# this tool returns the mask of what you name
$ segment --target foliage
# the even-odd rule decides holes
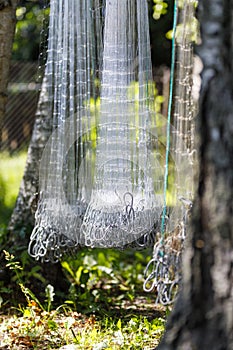
[[[49,9],[44,6],[48,3],[48,0],[38,0],[28,1],[22,0],[17,10],[17,21],[15,37],[13,48],[13,59],[18,60],[30,61],[35,60],[37,61],[40,54],[42,57],[42,61],[44,60],[46,55],[43,47],[46,41],[48,23]],[[165,64],[169,65],[170,60],[169,53],[170,48],[167,41],[165,34],[171,27],[172,7],[168,1],[160,0],[149,0],[149,6],[151,14],[151,19],[150,24],[152,36],[152,50],[154,46],[155,55],[152,55],[153,65],[157,66],[161,64]],[[159,43],[159,49],[157,49],[155,38]],[[156,36],[152,35],[156,32]]]
[[[82,312],[101,312],[103,307],[108,308],[114,305],[121,305],[123,299],[130,301],[135,300],[137,293],[142,294],[143,276],[143,271],[149,259],[149,253],[143,252],[144,253],[128,251],[122,252],[114,250],[108,249],[103,250],[99,249],[92,250],[84,249],[78,254],[77,258],[69,258],[62,262],[62,266],[66,271],[71,284],[69,292],[69,302],[72,302],[76,309],[82,309]]]
[[[163,333],[165,323],[163,318],[156,318],[149,320],[145,317],[136,317],[132,315],[127,319],[105,317],[101,320],[92,315],[86,316],[71,310],[66,310],[62,313],[58,311],[54,311],[49,313],[41,311],[35,303],[32,301],[24,311],[24,315],[19,317],[13,316],[8,317],[4,316],[0,316],[1,325],[0,326],[0,346],[10,346],[11,349],[58,349],[62,346],[62,349],[78,350],[99,350],[103,349],[116,350],[121,349],[125,350],[130,349],[144,350],[151,349],[158,345],[160,339]]]
[[[61,305],[51,311],[55,293],[53,286],[47,285],[45,291],[46,298],[45,303],[41,303],[33,292],[25,286],[23,279],[24,273],[22,267],[12,254],[5,252],[6,266],[16,274],[16,281],[25,297],[26,305],[19,305],[17,309],[21,314],[10,316],[0,316],[1,323],[0,330],[1,339],[0,346],[16,346],[16,348],[24,347],[35,349],[48,348],[57,348],[64,345],[70,345],[72,349],[149,349],[157,345],[163,333],[165,324],[165,312],[161,309],[157,310],[159,317],[155,317],[154,305],[152,318],[149,312],[144,316],[137,299],[137,309],[124,306],[121,300],[125,299],[125,294],[120,295],[121,304],[114,314],[108,302],[112,292],[112,282],[120,284],[123,293],[132,292],[138,269],[131,280],[132,267],[127,272],[123,269],[115,273],[110,267],[118,254],[111,254],[107,264],[104,253],[99,250],[96,256],[103,265],[98,265],[91,255],[87,253],[86,263],[78,267],[78,260],[72,260],[63,264],[77,284],[83,288],[83,292],[88,291],[82,300],[82,294],[77,294],[75,299],[81,299],[80,314],[72,301],[67,300]],[[87,317],[82,309],[92,302],[90,291],[101,291],[103,282],[109,292],[104,305],[103,296],[97,301],[102,310],[96,316],[93,312]],[[140,261],[144,261],[143,255],[139,254]],[[125,261],[121,267],[126,267]],[[85,297],[87,302],[82,303]],[[93,289],[98,286],[99,290]],[[94,298],[98,294],[94,293]]]
[[[173,1],[157,0],[149,0],[150,20],[150,36],[151,44],[152,60],[153,66],[157,67],[163,65],[170,67],[171,55],[171,41],[166,37],[166,33],[172,28],[173,14]]]
[[[168,5],[166,1],[160,0],[154,0],[152,1],[156,4],[153,7],[153,18],[156,20],[160,19],[161,16],[166,14],[167,12]]]
[[[17,21],[15,35],[13,46],[13,51],[12,58],[15,60],[20,60],[24,61],[33,60],[38,60],[41,42],[44,40],[43,36],[46,37],[46,33],[47,29],[45,24],[48,22],[49,8],[43,8],[42,4],[38,0],[37,3],[31,2],[26,2],[21,6],[17,7],[16,13]],[[45,32],[42,31],[45,30]]]

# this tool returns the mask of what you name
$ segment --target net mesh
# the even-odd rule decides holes
[[[48,54],[44,82],[50,104],[50,112],[53,117],[53,132],[42,157],[40,169],[40,197],[36,217],[36,224],[31,236],[29,247],[29,253],[36,258],[45,261],[57,261],[66,251],[83,245],[95,247],[115,247],[120,248],[135,244],[140,247],[151,244],[152,233],[161,213],[161,182],[156,174],[153,179],[152,173],[159,174],[161,167],[157,159],[156,123],[152,119],[154,91],[150,53],[148,10],[146,1],[128,0],[123,3],[118,0],[112,1],[61,1],[51,1]],[[154,146],[153,158],[149,152],[152,138],[149,132],[153,126]],[[100,104],[98,100],[99,89],[97,78],[101,81]]]
[[[94,157],[92,150],[93,136],[93,128],[95,124],[96,94],[96,81],[100,56],[98,48],[101,44],[100,37],[93,36],[94,28],[100,34],[101,16],[101,7],[98,0],[71,0],[67,1],[61,0],[52,0],[50,4],[50,17],[47,60],[43,87],[46,91],[50,107],[48,112],[52,116],[53,131],[42,157],[40,165],[40,197],[36,214],[36,221],[29,245],[29,253],[36,258],[45,261],[56,261],[70,248],[81,244],[80,227],[89,200],[91,179],[92,174],[91,170]],[[93,17],[93,7],[96,11]]]
[[[152,79],[152,72],[150,48],[147,0],[128,0],[126,1],[106,1],[104,33],[103,65],[101,86],[100,113],[98,123],[98,132],[96,158],[95,180],[90,203],[87,209],[82,227],[86,245],[94,247],[123,247],[135,241],[141,247],[148,239],[160,217],[162,204],[160,192],[162,185],[158,180],[159,163],[156,164],[156,145],[154,163],[151,159],[150,145],[151,141],[150,131],[152,127],[152,108],[154,93]]]
[[[178,283],[180,267],[180,253],[185,236],[185,223],[192,199],[192,173],[194,162],[194,116],[191,96],[192,76],[192,49],[191,22],[194,10],[193,0],[179,2],[179,19],[176,32],[176,56],[174,102],[171,124],[169,120],[154,113],[154,103],[155,87],[153,83],[149,31],[149,24],[147,0],[51,0],[50,5],[50,17],[47,60],[43,88],[47,94],[53,126],[53,131],[40,163],[40,196],[35,218],[36,222],[29,244],[29,253],[38,260],[57,262],[65,253],[77,250],[80,246],[122,248],[132,247],[139,249],[155,244],[153,258],[146,271],[145,290],[157,289],[159,298],[164,303],[171,300],[174,288]],[[166,132],[168,125],[170,133],[169,153],[167,158]],[[165,231],[160,234],[161,218],[165,220]],[[164,192],[166,196],[166,218],[163,214]],[[167,186],[164,182],[164,170],[169,173]],[[165,294],[170,296],[162,299]]]
[[[181,277],[181,260],[186,234],[186,227],[192,205],[193,187],[194,181],[193,181],[196,159],[194,132],[195,124],[194,120],[196,112],[192,96],[193,74],[193,26],[195,19],[195,1],[189,0],[175,2],[175,11],[177,15],[174,26],[174,30],[175,36],[173,41],[175,53],[174,70],[175,75],[173,97],[173,107],[171,125],[169,129],[171,137],[169,147],[170,157],[166,165],[168,168],[168,184],[166,190],[166,202],[167,208],[164,227],[161,233],[157,232],[157,240],[154,246],[153,256],[145,271],[145,276],[144,289],[147,291],[155,291],[157,294],[157,302],[165,305],[174,302]]]

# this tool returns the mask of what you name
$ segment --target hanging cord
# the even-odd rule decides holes
[[[168,184],[168,177],[169,163],[170,141],[170,136],[171,114],[172,109],[173,89],[174,82],[175,68],[175,60],[176,48],[175,37],[177,25],[177,7],[176,0],[174,0],[174,14],[173,21],[172,42],[172,46],[171,67],[170,80],[169,95],[168,110],[167,123],[167,127],[166,134],[167,132],[166,151],[165,164],[164,185],[164,203],[162,215],[161,226],[161,236],[162,234],[161,242],[161,246],[164,242],[165,228],[165,223],[167,211],[167,193],[166,195]]]

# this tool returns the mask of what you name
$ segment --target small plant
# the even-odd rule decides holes
[[[52,303],[54,300],[55,293],[54,292],[54,287],[52,285],[48,284],[45,289],[47,300],[46,298],[47,304],[47,312],[50,312]]]
[[[97,350],[104,349],[139,349],[148,350],[157,345],[163,333],[165,321],[163,318],[156,318],[151,320],[147,317],[137,316],[136,309],[127,309],[124,305],[124,301],[130,303],[134,301],[135,293],[142,268],[144,260],[140,253],[133,254],[108,251],[104,253],[96,250],[93,257],[91,252],[83,252],[82,262],[78,267],[76,261],[63,262],[63,266],[72,277],[73,282],[72,286],[73,290],[69,297],[73,294],[73,300],[68,299],[56,309],[52,309],[55,294],[53,285],[48,284],[45,290],[45,300],[43,304],[23,282],[24,274],[23,268],[13,255],[5,251],[5,256],[7,263],[7,267],[15,273],[15,279],[27,301],[26,307],[19,306],[21,317],[12,317],[0,323],[0,338],[3,333],[5,341],[0,341],[0,345],[23,347],[35,349],[50,348],[55,348],[65,345],[71,345],[75,349],[93,349]],[[75,306],[81,309],[82,314],[72,310]],[[132,268],[132,256],[135,260]],[[137,301],[137,308],[141,307]],[[128,293],[132,293],[131,299]],[[85,312],[91,314],[85,316]],[[92,313],[96,312],[96,316]]]
[[[27,288],[23,282],[24,271],[19,261],[16,261],[14,255],[4,250],[5,258],[7,262],[6,267],[7,267],[15,273],[15,281],[19,286],[26,299],[28,307],[30,308],[31,306],[39,308],[42,311],[50,312],[52,303],[54,300],[55,293],[54,292],[54,288],[52,285],[48,284],[45,289],[46,300],[47,304],[45,308],[33,292],[28,288]]]
[[[85,313],[100,312],[104,309],[108,310],[110,305],[121,305],[124,300],[128,300],[129,302],[133,302],[136,296],[142,292],[143,278],[143,272],[149,258],[145,258],[145,255],[139,252],[132,252],[128,251],[124,252],[108,249],[103,250],[99,249],[91,250],[83,249],[76,259],[67,259],[61,263],[71,283],[69,294],[69,303],[73,303],[78,311],[80,309]]]

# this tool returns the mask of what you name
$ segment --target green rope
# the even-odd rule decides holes
[[[173,24],[172,45],[171,67],[170,79],[169,96],[168,110],[167,125],[167,130],[166,153],[165,164],[164,185],[164,204],[162,216],[161,227],[161,232],[162,236],[161,243],[162,245],[164,240],[165,220],[167,212],[167,195],[166,195],[168,183],[168,173],[169,163],[170,141],[170,133],[171,119],[172,103],[173,93],[173,89],[175,70],[175,50],[176,52],[175,38],[177,23],[177,7],[176,0],[174,0],[174,11]]]

